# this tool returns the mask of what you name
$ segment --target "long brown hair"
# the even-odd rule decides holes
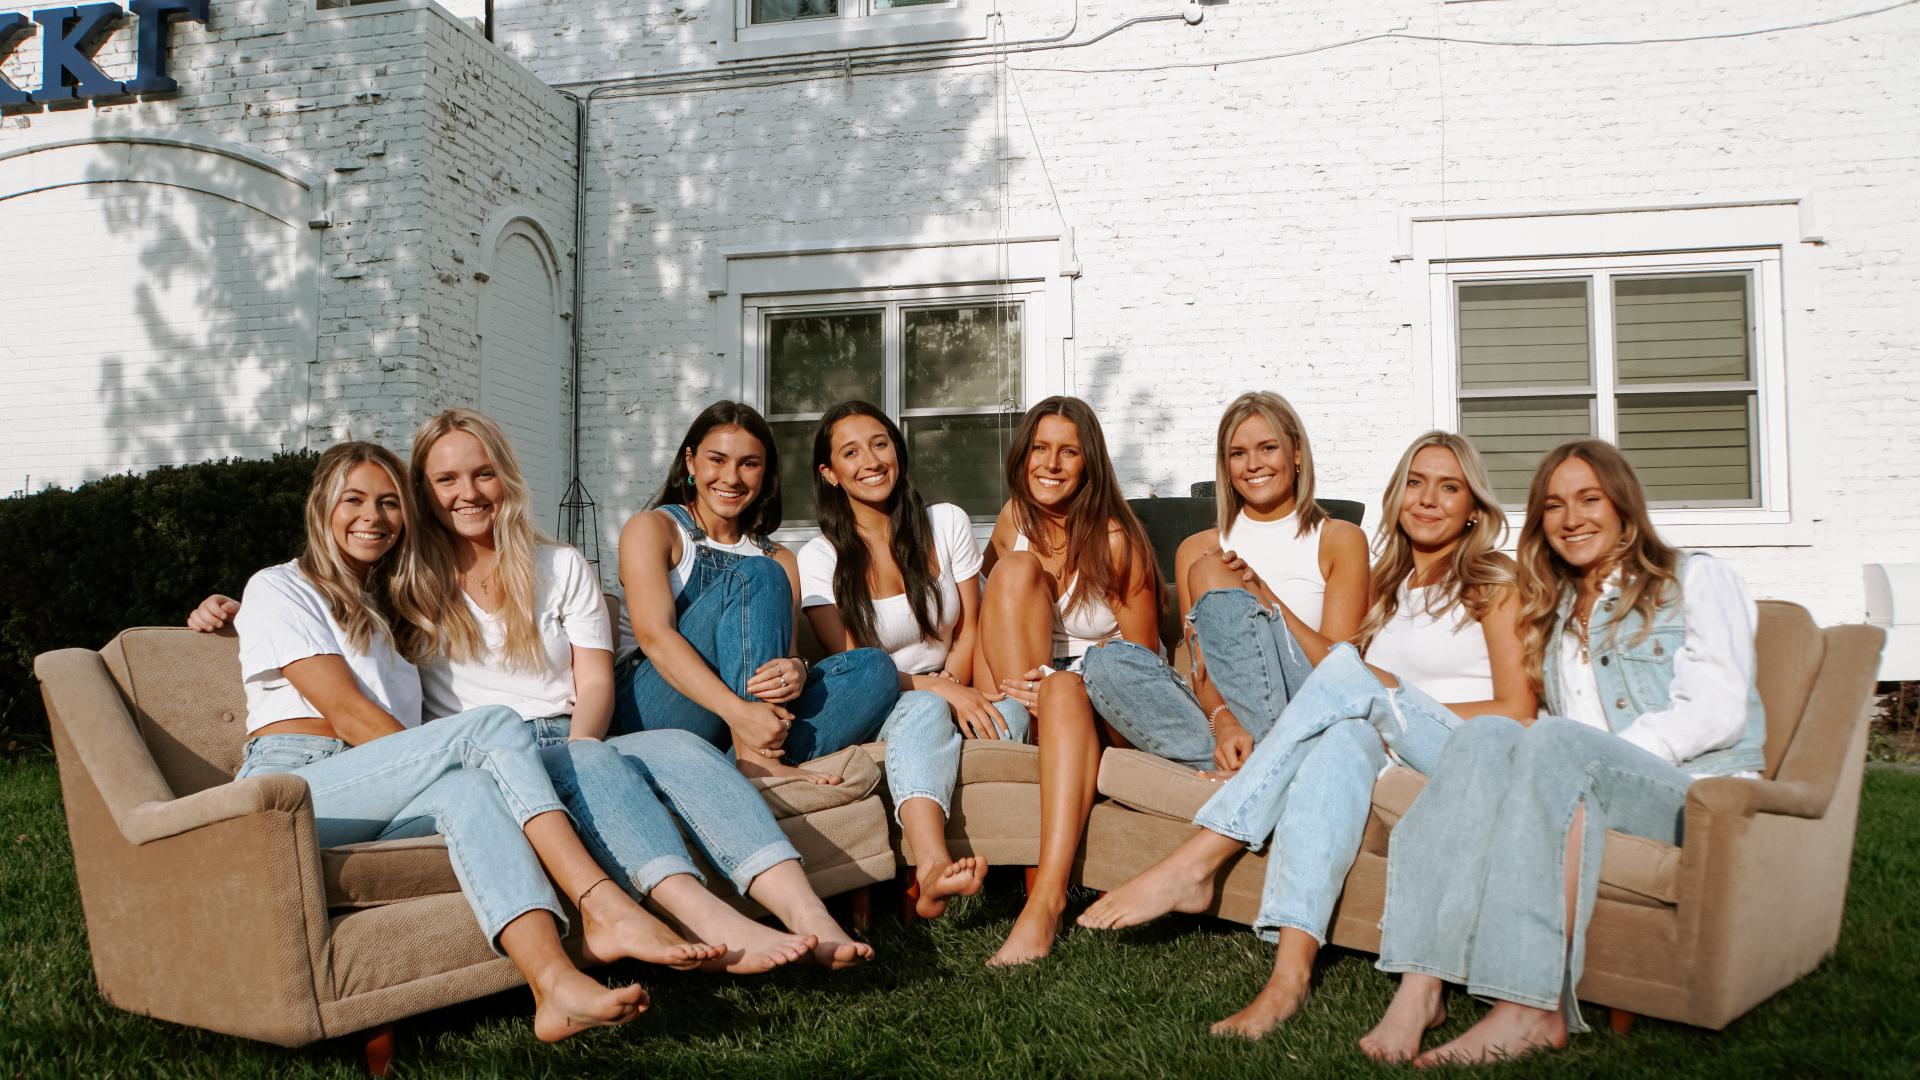
[[[1074,396],[1050,396],[1029,409],[1013,434],[1005,464],[1005,475],[1015,527],[1038,555],[1050,555],[1042,510],[1031,496],[1027,465],[1039,424],[1046,417],[1059,416],[1076,426],[1084,461],[1079,489],[1072,495],[1066,518],[1066,536],[1062,574],[1073,582],[1067,609],[1075,609],[1097,598],[1117,606],[1135,577],[1143,573],[1152,588],[1156,606],[1160,597],[1160,577],[1150,540],[1120,491],[1101,427],[1090,406]],[[1124,538],[1125,553],[1117,562],[1111,550],[1109,532],[1118,529]]]
[[[418,511],[405,479],[405,470],[397,456],[382,446],[364,441],[347,441],[328,448],[318,459],[304,506],[306,544],[295,565],[323,597],[332,616],[346,634],[349,647],[366,654],[378,638],[396,646],[391,588],[394,576],[403,575],[415,560],[414,537]],[[373,464],[388,474],[398,494],[404,522],[395,547],[376,563],[362,571],[340,549],[333,536],[331,517],[345,490],[349,473],[362,464]],[[400,648],[411,660],[415,655]]]
[[[1545,455],[1530,483],[1525,516],[1517,546],[1522,592],[1520,635],[1535,694],[1544,689],[1544,666],[1550,651],[1561,598],[1569,588],[1577,588],[1578,572],[1554,552],[1545,535],[1544,517],[1548,486],[1554,472],[1569,459],[1579,458],[1592,468],[1604,493],[1622,522],[1622,535],[1614,550],[1605,554],[1594,570],[1604,576],[1618,569],[1622,577],[1620,613],[1607,622],[1607,640],[1611,640],[1618,625],[1630,610],[1641,614],[1643,622],[1633,641],[1641,640],[1651,631],[1654,612],[1680,589],[1677,573],[1679,553],[1659,538],[1648,513],[1644,492],[1632,466],[1615,446],[1602,440],[1590,439],[1565,443]]]
[[[756,496],[739,514],[738,523],[743,536],[764,539],[780,526],[783,510],[778,447],[768,422],[751,405],[723,399],[706,408],[693,421],[673,457],[665,484],[647,508],[652,509],[674,504],[691,505],[694,498],[687,461],[708,433],[718,427],[738,426],[762,444],[764,463],[761,487]]]
[[[1280,395],[1265,391],[1252,391],[1241,395],[1228,405],[1219,422],[1216,440],[1216,510],[1218,531],[1223,538],[1244,506],[1244,500],[1232,484],[1228,468],[1228,445],[1235,431],[1249,418],[1259,415],[1292,448],[1298,460],[1293,483],[1298,536],[1304,537],[1328,519],[1328,515],[1314,499],[1315,475],[1313,455],[1304,425],[1295,409]]]
[[[869,576],[872,560],[866,541],[859,534],[847,491],[825,479],[831,458],[833,427],[842,420],[856,415],[872,418],[881,425],[896,455],[897,475],[887,509],[890,528],[890,553],[900,573],[910,610],[923,639],[936,637],[942,609],[939,573],[936,567],[933,535],[924,501],[912,484],[908,446],[898,427],[882,410],[866,401],[852,400],[834,406],[818,423],[812,445],[812,486],[818,526],[837,554],[832,588],[835,604],[850,641],[857,646],[878,646]]]
[[[425,421],[414,436],[410,458],[410,474],[418,507],[427,508],[434,498],[425,465],[432,447],[442,438],[458,430],[476,437],[501,484],[503,497],[494,509],[495,573],[503,594],[498,616],[505,628],[505,666],[518,671],[535,671],[544,667],[545,660],[535,615],[535,550],[549,541],[536,527],[531,516],[529,491],[507,436],[491,419],[471,409],[453,407]],[[453,535],[437,523],[417,529],[417,547],[426,586],[415,599],[416,618],[400,630],[403,637],[418,635],[415,646],[422,655],[437,652],[452,660],[479,660],[485,652],[484,635],[459,586]]]
[[[1404,452],[1382,496],[1382,519],[1375,533],[1373,566],[1370,573],[1373,601],[1356,638],[1363,648],[1392,620],[1398,609],[1398,589],[1414,569],[1413,545],[1399,524],[1409,475],[1418,452],[1430,447],[1442,448],[1454,454],[1473,503],[1468,525],[1447,561],[1442,578],[1433,583],[1426,597],[1425,613],[1437,619],[1462,604],[1474,621],[1482,620],[1503,589],[1515,585],[1514,561],[1497,550],[1507,531],[1506,520],[1480,455],[1470,442],[1458,434],[1434,430],[1417,437]]]

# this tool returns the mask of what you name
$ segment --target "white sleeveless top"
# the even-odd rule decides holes
[[[700,540],[696,542],[689,531],[670,513],[666,517],[673,523],[680,536],[683,552],[681,558],[669,571],[669,580],[672,596],[677,600],[686,587],[698,554],[698,547],[703,546],[716,551],[722,551],[744,556],[762,556],[766,554],[753,538],[745,535],[733,543],[721,543],[703,532]]]
[[[1306,624],[1318,630],[1322,621],[1326,583],[1319,561],[1321,528],[1317,525],[1300,536],[1297,512],[1270,522],[1250,520],[1244,513],[1239,514],[1220,538],[1221,547],[1238,553],[1281,602]]]
[[[1091,597],[1079,605],[1070,607],[1073,581],[1062,583],[1052,628],[1051,655],[1055,658],[1080,658],[1094,645],[1121,637],[1117,616],[1103,598]],[[1024,534],[1016,533],[1012,551],[1028,551],[1028,542]]]
[[[1494,692],[1490,658],[1483,629],[1462,602],[1437,619],[1426,610],[1429,586],[1410,590],[1404,580],[1398,588],[1398,606],[1392,619],[1371,642],[1364,657],[1369,664],[1388,671],[1442,704],[1492,700]]]

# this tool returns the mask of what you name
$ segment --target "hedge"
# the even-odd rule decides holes
[[[263,461],[238,459],[156,469],[143,475],[116,475],[82,485],[0,500],[0,749],[16,753],[50,746],[47,721],[31,666],[36,653],[64,647],[99,648],[125,627],[144,625],[180,625],[193,605],[213,590],[238,595],[251,572],[297,554],[303,539],[302,505],[317,454],[291,451]]]

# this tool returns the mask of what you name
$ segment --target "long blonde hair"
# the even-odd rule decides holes
[[[1593,570],[1605,577],[1617,569],[1622,575],[1619,614],[1607,622],[1606,640],[1611,641],[1618,625],[1630,610],[1640,613],[1643,625],[1633,640],[1640,641],[1650,632],[1655,611],[1680,589],[1677,573],[1679,553],[1660,539],[1650,519],[1643,490],[1631,465],[1616,447],[1602,440],[1592,439],[1565,443],[1545,455],[1530,483],[1525,516],[1517,546],[1522,585],[1520,635],[1530,679],[1537,695],[1544,690],[1544,669],[1559,616],[1559,603],[1568,588],[1578,588],[1579,573],[1554,552],[1545,535],[1544,516],[1548,485],[1554,472],[1569,459],[1579,458],[1590,466],[1623,525],[1621,539]]]
[[[1293,483],[1299,537],[1305,537],[1329,517],[1314,499],[1314,463],[1310,443],[1299,415],[1284,397],[1267,391],[1253,391],[1242,394],[1228,405],[1219,422],[1216,439],[1216,510],[1218,531],[1224,538],[1243,507],[1245,501],[1233,486],[1228,469],[1228,445],[1235,431],[1249,418],[1259,415],[1295,451],[1298,461]]]
[[[412,442],[410,473],[417,503],[426,508],[434,498],[426,472],[427,454],[440,439],[457,431],[475,436],[494,469],[503,491],[494,515],[495,572],[503,602],[496,615],[505,627],[505,660],[510,670],[537,671],[545,662],[535,615],[535,553],[540,545],[550,542],[531,521],[529,491],[508,439],[496,423],[475,410],[453,407],[423,422]],[[420,652],[466,662],[482,658],[486,649],[483,633],[460,588],[453,535],[436,523],[416,530],[423,587],[412,596],[418,609],[404,633],[416,634]]]
[[[335,622],[345,631],[349,647],[362,654],[369,651],[377,638],[395,646],[391,584],[397,575],[402,576],[415,559],[413,526],[418,514],[399,458],[384,447],[364,441],[347,441],[328,448],[318,459],[304,506],[306,544],[295,565],[323,597]],[[373,464],[388,474],[399,496],[403,521],[401,534],[391,552],[363,571],[337,546],[330,520],[346,489],[349,473],[362,464]]]
[[[1376,531],[1370,580],[1373,602],[1356,638],[1363,648],[1394,618],[1398,608],[1398,588],[1414,570],[1413,546],[1399,523],[1409,474],[1418,452],[1433,446],[1450,451],[1456,459],[1474,506],[1466,529],[1449,558],[1443,576],[1429,587],[1424,610],[1436,620],[1462,604],[1474,621],[1482,620],[1503,589],[1515,585],[1514,561],[1498,551],[1508,526],[1480,455],[1468,439],[1453,433],[1433,429],[1416,438],[1403,454],[1382,497],[1382,519]]]

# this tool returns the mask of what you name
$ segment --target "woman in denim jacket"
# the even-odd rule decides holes
[[[1603,441],[1566,443],[1547,455],[1533,477],[1518,550],[1522,579],[1521,641],[1546,714],[1530,727],[1502,717],[1478,717],[1457,730],[1447,744],[1434,778],[1392,833],[1379,968],[1403,974],[1402,985],[1382,1020],[1360,1043],[1377,1060],[1404,1060],[1416,1054],[1423,1034],[1444,1019],[1443,982],[1455,982],[1496,1003],[1469,1032],[1421,1056],[1416,1064],[1488,1062],[1564,1045],[1569,1032],[1585,1031],[1573,995],[1583,968],[1585,932],[1594,902],[1606,829],[1678,845],[1687,788],[1699,776],[1754,775],[1763,766],[1764,718],[1755,683],[1755,607],[1734,571],[1703,555],[1684,557],[1655,535],[1637,477],[1621,452]]]

